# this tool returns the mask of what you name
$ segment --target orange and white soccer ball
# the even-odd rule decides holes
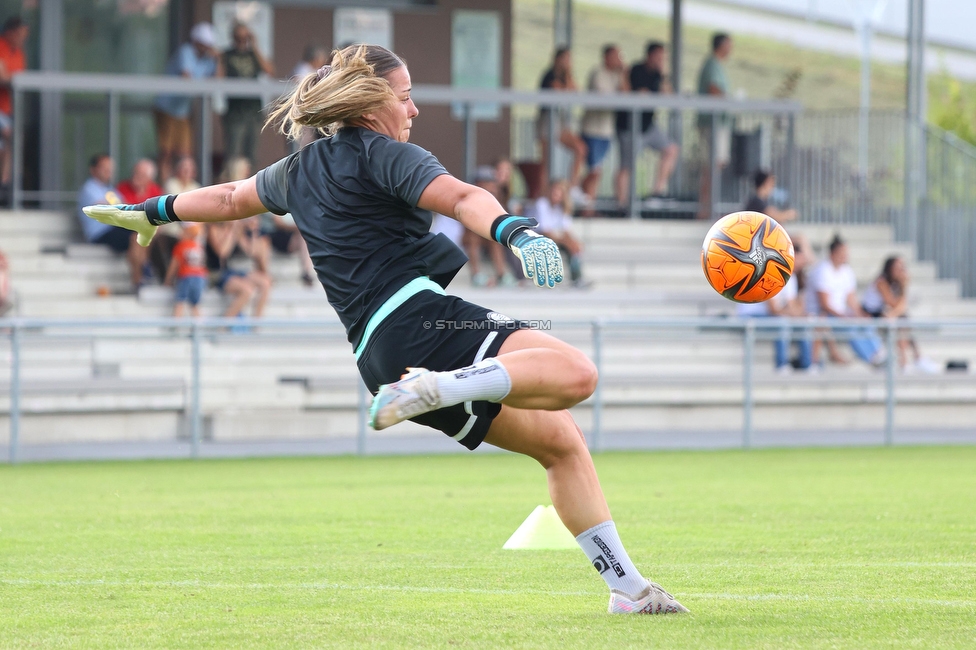
[[[794,249],[792,241],[784,228],[771,218],[759,212],[743,211],[730,214],[718,220],[708,232],[703,242],[701,260],[703,272],[712,288],[729,300],[744,303],[754,303],[768,300],[781,291],[791,277],[794,267]]]

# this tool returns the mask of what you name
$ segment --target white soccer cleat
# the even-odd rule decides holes
[[[632,600],[630,596],[616,590],[612,589],[608,608],[609,613],[616,614],[652,614],[685,613],[690,611],[678,602],[658,584],[648,580],[648,586]]]
[[[369,425],[376,430],[381,430],[403,421],[440,408],[440,397],[437,382],[433,372],[423,368],[408,368],[406,373],[396,382],[380,386],[378,391],[371,404]]]

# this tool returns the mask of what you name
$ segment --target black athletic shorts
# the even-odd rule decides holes
[[[405,373],[407,367],[419,367],[434,371],[445,371],[466,367],[483,359],[496,356],[504,340],[520,327],[520,323],[491,310],[465,301],[457,297],[424,290],[413,296],[387,316],[372,333],[357,363],[366,386],[374,396],[380,385],[395,382]],[[475,401],[444,408],[415,417],[412,421],[441,431],[472,450],[482,443],[492,421],[501,410],[501,404],[485,401]]]

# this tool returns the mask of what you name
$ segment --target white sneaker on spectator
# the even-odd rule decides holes
[[[592,199],[578,186],[572,186],[569,191],[570,198],[575,207],[591,207],[592,203]]]
[[[915,369],[924,374],[938,374],[942,372],[942,366],[928,358],[924,357],[920,357],[914,364]]]

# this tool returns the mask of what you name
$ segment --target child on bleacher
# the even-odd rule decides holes
[[[552,182],[548,196],[540,197],[534,204],[531,214],[538,223],[538,232],[554,241],[568,257],[570,276],[573,286],[585,289],[590,284],[582,278],[582,244],[572,231],[571,205],[567,182],[562,180]]]
[[[190,312],[193,317],[199,317],[199,303],[205,286],[208,273],[205,263],[205,252],[199,240],[202,229],[198,223],[185,223],[183,227],[181,239],[173,249],[172,259],[166,275],[165,284],[170,285],[175,281],[175,301],[173,317],[183,317],[186,303],[190,304]]]

